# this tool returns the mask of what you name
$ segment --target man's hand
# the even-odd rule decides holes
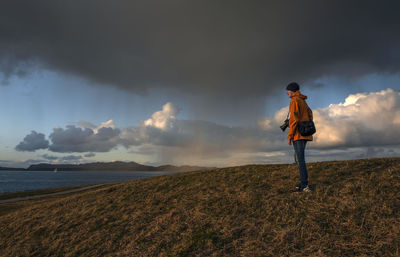
[[[288,139],[288,145],[291,145],[292,144],[292,140],[290,139]]]

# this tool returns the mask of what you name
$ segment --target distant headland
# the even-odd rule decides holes
[[[181,172],[199,170],[212,169],[216,167],[210,167],[192,166],[186,165],[180,166],[168,165],[154,166],[144,165],[134,162],[128,162],[116,161],[114,162],[98,162],[82,164],[55,164],[43,163],[31,165],[27,168],[20,168],[0,167],[0,170],[32,171],[52,171],[56,169],[59,171],[177,171]]]

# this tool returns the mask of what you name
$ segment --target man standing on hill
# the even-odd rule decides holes
[[[289,121],[288,142],[289,145],[293,144],[295,152],[295,160],[299,168],[300,175],[300,179],[301,183],[297,186],[295,191],[300,192],[309,192],[311,191],[308,185],[308,175],[305,160],[305,156],[304,154],[307,141],[312,141],[314,137],[310,136],[302,136],[298,129],[298,122],[303,121],[309,121],[313,120],[312,112],[305,101],[307,98],[307,96],[301,94],[299,90],[299,86],[296,82],[292,82],[287,86],[286,91],[289,98],[291,98],[289,109],[290,115]]]

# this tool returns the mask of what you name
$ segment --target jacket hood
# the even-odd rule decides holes
[[[300,93],[300,91],[296,91],[293,96],[294,97],[299,97],[303,99],[307,99],[307,96]]]

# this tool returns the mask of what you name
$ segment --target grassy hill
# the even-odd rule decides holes
[[[315,192],[309,193],[290,193],[298,180],[298,168],[294,165],[250,165],[202,171],[197,171],[131,181],[66,196],[22,203],[0,217],[0,256],[295,256],[400,256],[400,158],[384,158],[347,161],[308,163],[310,183]]]

